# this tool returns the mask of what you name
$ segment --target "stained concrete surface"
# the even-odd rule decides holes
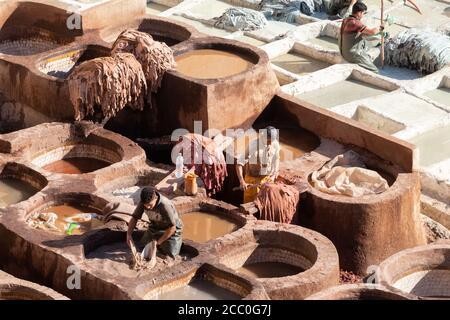
[[[442,87],[426,92],[425,95],[434,101],[450,107],[450,88]]]
[[[357,100],[387,93],[387,91],[378,87],[352,79],[343,81],[318,89],[297,95],[295,96],[300,99],[314,104],[324,108],[329,108],[356,100]]]
[[[272,63],[288,71],[296,74],[301,75],[313,72],[325,68],[329,66],[329,64],[304,55],[298,53],[292,52],[293,53],[288,53],[275,58],[271,60]]]

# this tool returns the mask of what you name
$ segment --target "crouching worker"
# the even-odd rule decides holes
[[[383,27],[367,28],[361,20],[367,11],[367,6],[361,2],[356,2],[353,6],[351,15],[342,22],[339,41],[340,52],[344,59],[351,63],[355,63],[368,70],[378,73],[378,69],[373,62],[368,52],[373,47],[366,38],[366,36],[373,36],[378,34],[383,31]]]
[[[137,222],[145,212],[150,222],[150,226],[141,239],[141,244],[146,246],[155,241],[158,249],[164,255],[174,258],[179,255],[182,244],[182,236],[183,224],[174,205],[171,200],[165,197],[155,190],[150,188],[144,188],[141,192],[140,196],[141,200],[134,212],[128,226],[127,237],[127,243],[131,250],[136,261],[140,261],[140,256],[136,257],[137,253],[135,245],[133,241],[132,234]],[[144,249],[142,258],[147,259],[150,258],[145,255],[146,249]]]
[[[278,140],[278,130],[270,126],[260,131],[258,139],[253,140],[245,151],[245,154],[240,154],[237,163],[236,172],[240,183],[240,187],[244,192],[244,203],[254,201],[263,184],[269,182],[274,182],[278,175],[279,168],[280,148]]]

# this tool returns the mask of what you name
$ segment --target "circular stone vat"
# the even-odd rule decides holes
[[[26,182],[19,179],[11,178],[0,178],[0,208],[6,207],[26,200],[36,193],[39,191],[33,187]]]
[[[27,221],[30,226],[34,228],[56,233],[70,235],[79,235],[91,230],[103,226],[103,222],[97,217],[102,214],[102,209],[106,206],[108,202],[101,198],[89,194],[81,193],[68,193],[64,194],[59,194],[46,197],[37,204],[27,216]],[[38,225],[30,223],[31,221],[36,222],[44,221],[43,218],[39,218],[37,214],[54,213],[56,217],[55,221],[50,226],[42,223]],[[37,217],[32,219],[35,215]],[[71,223],[75,225],[70,226]]]
[[[89,173],[100,169],[106,167],[110,165],[108,162],[101,160],[85,157],[76,157],[74,158],[66,158],[56,161],[44,166],[43,169],[54,173],[71,174],[78,174]]]
[[[215,38],[207,38],[203,39],[196,39],[192,41],[186,42],[186,45],[178,47],[175,51],[175,59],[177,64],[176,71],[186,77],[193,79],[205,80],[212,79],[222,79],[241,74],[254,68],[260,61],[260,57],[257,52],[252,50],[241,44],[236,42],[223,39],[219,41]]]
[[[0,53],[8,55],[19,56],[28,56],[37,54],[51,50],[56,48],[61,45],[68,43],[70,41],[62,41],[49,34],[47,34],[41,31],[34,35],[32,34],[25,36],[14,36],[6,39],[0,40]]]
[[[249,69],[253,64],[247,57],[241,54],[215,49],[196,49],[177,56],[176,61],[177,65],[176,70],[182,74],[189,77],[199,79],[214,79],[227,77],[241,73]]]
[[[122,148],[111,140],[107,141],[103,139],[96,139],[93,137],[88,137],[85,141],[74,143],[69,142],[59,147],[49,150],[44,150],[39,154],[33,157],[32,163],[43,168],[44,170],[55,173],[68,174],[80,174],[93,172],[106,167],[110,165],[121,161],[123,153]]]
[[[185,271],[172,271],[173,279],[168,281],[160,281],[164,284],[158,286],[158,279],[155,279],[156,285],[146,288],[145,284],[137,288],[137,293],[146,300],[229,300],[254,299],[268,299],[262,287],[256,283],[253,283],[231,273],[226,272],[211,265],[206,264],[196,270],[195,269],[186,274]]]
[[[41,28],[20,26],[16,26],[12,27],[11,26],[3,28],[0,33],[0,53],[15,56],[29,56],[34,55],[48,51],[69,43],[73,41],[73,38],[62,36],[50,31]]]
[[[409,300],[409,297],[405,296],[400,293],[396,293],[389,290],[383,286],[378,284],[349,284],[345,285],[341,285],[337,286],[324,290],[309,297],[305,300]]]
[[[149,33],[155,41],[165,42],[169,46],[173,46],[182,42],[188,40],[193,36],[198,34],[198,31],[188,25],[171,20],[170,21],[163,18],[147,17],[140,23],[138,27],[138,31]]]
[[[23,165],[16,163],[7,163],[0,173],[0,208],[8,207],[8,206],[19,203],[26,200],[44,188],[47,184],[47,180],[43,176],[31,169]]]
[[[42,59],[37,63],[37,68],[43,73],[57,78],[66,79],[70,74],[75,67],[83,62],[97,58],[102,57],[109,56],[110,52],[110,49],[101,46],[93,45],[89,45],[83,48],[71,49],[57,55],[49,56]]]
[[[267,53],[258,48],[238,41],[215,37],[198,37],[179,44],[173,48],[177,67],[173,70],[166,72],[157,96],[158,105],[165,107],[158,115],[158,122],[165,125],[158,127],[161,135],[170,135],[173,130],[181,127],[193,132],[194,121],[201,121],[208,126],[204,129],[212,129],[223,130],[231,128],[245,128],[250,126],[267,106],[279,89],[278,81],[274,72],[271,67]]]
[[[363,277],[371,265],[376,265],[394,253],[404,249],[426,243],[423,225],[420,219],[420,179],[418,173],[399,173],[390,188],[383,193],[358,197],[352,197],[341,195],[334,195],[322,192],[317,189],[310,183],[310,187],[302,204],[302,213],[300,217],[300,224],[319,232],[331,240],[338,250],[341,268],[352,272]]]
[[[88,235],[83,241],[84,253],[86,258],[86,262],[90,267],[99,270],[103,270],[108,276],[128,278],[134,278],[151,274],[159,274],[168,268],[172,268],[187,262],[200,254],[196,249],[188,245],[183,244],[179,255],[174,259],[168,259],[157,254],[156,264],[152,269],[137,271],[129,267],[132,260],[131,251],[126,242],[126,232],[120,231],[115,231],[108,229],[102,229]],[[141,230],[133,233],[133,237],[138,251],[142,252],[144,246],[140,241],[144,234]]]
[[[37,284],[22,280],[9,276],[2,278],[0,273],[0,300],[69,300],[67,298],[49,288],[38,285]]]
[[[218,206],[212,205],[208,203],[200,203],[200,207],[181,214],[181,219],[183,222],[183,238],[201,244],[217,239],[234,232],[243,227],[246,223],[246,219],[238,213],[232,212]]]
[[[339,269],[337,252],[332,243],[324,237],[313,231],[296,226],[258,221],[251,235],[238,239],[218,250],[219,262],[241,274],[256,278],[262,283],[266,291],[271,299],[302,299],[311,294],[339,283]]]
[[[173,46],[189,39],[193,36],[197,35],[198,31],[188,25],[171,20],[155,17],[150,17],[148,16],[144,19],[138,20],[127,26],[124,26],[104,29],[100,33],[100,37],[105,41],[112,44],[125,29],[130,28],[150,34],[154,40],[166,43],[169,46]]]
[[[0,32],[0,53],[17,56],[28,56],[38,54],[72,42],[76,36],[82,35],[82,30],[69,30],[67,27],[67,20],[71,13],[61,8],[43,3],[37,3],[29,1],[7,1],[1,9],[0,16],[0,25],[2,26]]]
[[[381,263],[377,274],[377,278],[380,283],[391,289],[396,289],[415,297],[437,299],[450,299],[450,245],[443,245],[438,244],[432,245],[422,246],[398,252]]]
[[[242,298],[233,292],[225,288],[218,286],[212,282],[201,278],[197,278],[192,280],[186,285],[182,287],[171,290],[160,294],[151,300],[239,300]]]

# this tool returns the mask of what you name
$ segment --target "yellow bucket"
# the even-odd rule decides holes
[[[197,178],[196,180],[197,176],[196,174],[192,172],[187,172],[189,173],[185,174],[184,181],[184,192],[189,195],[196,195],[198,191]]]

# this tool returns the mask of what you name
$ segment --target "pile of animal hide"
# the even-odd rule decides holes
[[[311,178],[313,186],[324,193],[339,195],[344,195],[352,197],[357,197],[365,195],[379,194],[387,190],[389,186],[386,180],[380,176],[378,172],[372,170],[366,169],[365,165],[358,154],[352,151],[348,151],[343,154],[337,156],[333,159],[325,164],[322,168],[312,174]]]
[[[165,44],[154,40],[149,34],[133,30],[126,30],[119,35],[113,46],[110,57],[101,57],[84,62],[75,68],[68,78],[70,98],[75,108],[75,120],[81,120],[87,117],[93,117],[95,122],[103,122],[116,115],[119,111],[128,106],[135,110],[143,110],[145,101],[151,105],[150,95],[159,89],[165,71],[175,67],[175,62],[172,50]]]
[[[323,11],[324,9],[322,0],[262,0],[260,4],[260,9],[265,16],[269,20],[273,20],[290,23],[295,23],[297,18],[300,14],[304,14],[309,16],[313,14],[314,12]]]
[[[37,212],[28,217],[27,221],[26,221],[29,226],[36,229],[57,231],[59,230],[55,224],[58,217],[55,213],[47,213]]]
[[[176,65],[172,50],[164,43],[152,40],[154,39],[149,34],[130,29],[122,32],[113,45],[112,52],[113,55],[125,52],[133,54],[140,63],[146,79],[148,87],[151,93],[155,93],[159,89],[164,73],[168,70],[173,69]]]
[[[264,183],[254,202],[259,211],[259,219],[283,223],[291,223],[297,210],[299,199],[299,191],[294,186],[276,182],[278,183]]]
[[[251,9],[245,8],[229,8],[219,17],[215,23],[215,26],[219,28],[226,29],[227,27],[244,31],[252,31],[256,30],[261,29],[267,25],[267,20],[263,14],[257,11]]]
[[[222,151],[218,149],[217,145],[213,139],[197,134],[188,133],[182,137],[182,141],[177,144],[175,148],[178,150],[182,149],[185,165],[189,169],[195,166],[195,174],[201,178],[207,191],[208,195],[214,194],[221,190],[225,179],[228,174],[225,158]]]
[[[436,32],[414,29],[409,29],[401,32],[386,43],[385,50],[385,60],[387,64],[401,67],[405,67],[417,70],[422,73],[429,74],[439,70],[450,63],[450,37],[446,35]]]
[[[90,60],[82,63],[74,69],[68,79],[69,88],[71,101],[75,108],[75,120],[82,120],[88,116],[92,116],[99,120],[108,119],[116,115],[119,111],[128,106],[136,110],[143,110],[144,104],[144,95],[147,89],[145,78],[141,65],[132,54],[126,53],[119,53],[109,57],[103,57]]]

